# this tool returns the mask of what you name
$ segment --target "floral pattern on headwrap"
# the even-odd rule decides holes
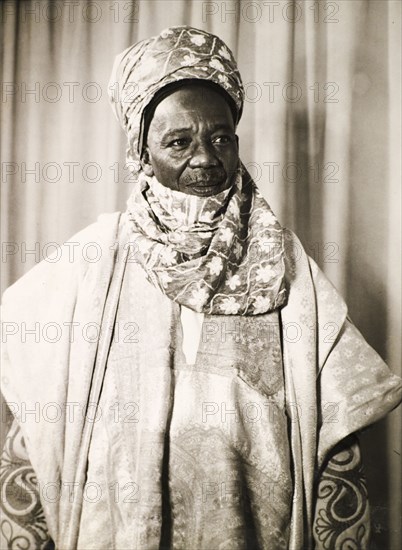
[[[190,79],[205,80],[220,86],[232,99],[237,111],[237,123],[240,118],[244,99],[244,91],[240,75],[232,53],[220,38],[207,32],[187,26],[179,26],[166,29],[157,36],[141,41],[127,49],[116,57],[108,89],[112,107],[121,125],[128,137],[127,159],[132,168],[139,167],[139,159],[143,128],[144,111],[158,91],[167,85],[178,81]]]
[[[209,314],[240,315],[252,315],[266,313],[284,304],[286,297],[284,278],[283,238],[281,226],[245,169],[241,166],[233,188],[207,198],[202,198],[170,189],[142,173],[128,202],[128,219],[134,258],[142,265],[150,282],[174,301],[195,311]]]

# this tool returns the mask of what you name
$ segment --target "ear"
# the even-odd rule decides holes
[[[143,153],[140,160],[141,166],[143,170],[146,175],[152,177],[154,174],[154,172],[151,161],[148,147],[144,147]]]

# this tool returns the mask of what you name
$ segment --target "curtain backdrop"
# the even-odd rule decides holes
[[[395,373],[400,369],[400,284],[401,278],[400,245],[400,3],[393,0],[363,0],[189,1],[179,0],[107,1],[4,1],[2,5],[3,69],[2,108],[2,284],[4,289],[70,236],[94,220],[99,213],[123,209],[132,184],[124,160],[125,138],[109,107],[106,90],[114,57],[126,47],[171,25],[189,24],[219,35],[234,51],[246,88],[246,104],[239,130],[241,157],[283,224],[295,230],[310,253],[345,297],[351,317],[374,348],[386,359]],[[400,548],[400,414],[394,412],[387,420],[368,430],[363,438],[373,517],[373,549]]]

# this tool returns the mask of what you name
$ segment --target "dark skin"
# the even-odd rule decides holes
[[[238,139],[235,133],[235,126],[229,105],[220,94],[202,85],[191,85],[177,90],[166,98],[157,106],[149,127],[147,141],[141,160],[143,170],[149,176],[154,175],[160,183],[174,190],[201,197],[211,196],[231,187],[234,182],[234,175],[238,165]]]

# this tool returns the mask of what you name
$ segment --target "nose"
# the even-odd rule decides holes
[[[219,165],[219,161],[216,157],[215,152],[213,146],[209,143],[204,141],[200,142],[194,144],[194,148],[192,152],[189,164],[190,168],[202,168],[215,167]]]

